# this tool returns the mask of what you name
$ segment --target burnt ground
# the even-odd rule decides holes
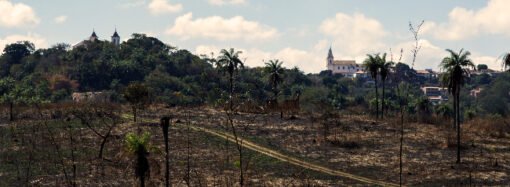
[[[151,147],[150,151],[151,171],[148,182],[149,186],[161,186],[164,178],[163,168],[164,156],[163,139],[159,125],[150,121],[158,120],[160,116],[173,115],[173,122],[180,123],[170,128],[171,164],[172,183],[178,186],[186,186],[187,167],[189,162],[191,186],[223,186],[238,185],[239,162],[236,149],[233,143],[227,144],[225,140],[199,131],[187,130],[186,125],[188,121],[193,125],[230,132],[226,125],[226,114],[222,111],[206,107],[189,109],[156,107],[142,112],[142,122],[135,124],[127,119],[122,120],[113,131],[105,146],[104,159],[97,159],[101,139],[88,128],[74,119],[21,119],[15,122],[4,122],[0,127],[0,186],[25,185],[48,186],[68,185],[70,181],[76,181],[78,186],[123,186],[137,184],[133,172],[133,157],[126,151],[124,138],[127,133],[147,131],[151,133]],[[366,115],[355,115],[337,114],[326,117],[318,114],[297,114],[295,119],[280,119],[279,114],[260,114],[238,113],[234,118],[234,125],[242,137],[285,154],[334,169],[374,179],[395,183],[399,183],[399,125],[394,117],[377,122]],[[455,164],[456,152],[454,141],[455,135],[447,125],[437,125],[405,122],[403,184],[411,186],[450,186],[474,184],[479,185],[506,185],[510,183],[510,139],[507,133],[502,135],[496,136],[467,129],[463,131],[462,164]],[[302,186],[306,185],[327,186],[364,185],[356,181],[312,171],[280,161],[246,149],[244,157],[247,163],[246,185],[251,186]],[[105,128],[99,124],[95,128],[105,132]],[[190,144],[190,152],[188,160],[188,136]],[[74,143],[70,141],[71,133]]]

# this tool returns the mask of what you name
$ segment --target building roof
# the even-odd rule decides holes
[[[351,65],[355,66],[359,64],[356,64],[355,60],[336,60],[332,62],[334,63],[332,64],[337,65]]]
[[[328,53],[328,57],[326,58],[330,59],[329,58],[333,59],[334,57],[333,56],[331,47],[330,46]]]
[[[97,36],[95,32],[94,30],[91,36],[92,37],[96,37],[97,39]]]
[[[112,37],[120,37],[118,34],[116,28],[115,31]]]

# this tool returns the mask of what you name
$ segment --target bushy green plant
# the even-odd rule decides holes
[[[134,162],[134,173],[136,177],[140,180],[140,186],[145,186],[145,177],[149,174],[150,168],[148,157],[149,151],[148,153],[150,137],[150,133],[146,132],[139,136],[133,133],[127,134],[125,140],[127,151],[135,157]]]

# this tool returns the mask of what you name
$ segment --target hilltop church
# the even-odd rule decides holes
[[[93,42],[99,39],[97,35],[93,29],[93,32],[89,38],[78,43],[73,46],[73,48],[78,48],[76,47],[84,46],[86,47],[87,42]],[[118,35],[116,28],[115,31],[111,37],[111,43],[116,46],[119,46],[120,44],[120,38],[119,33]]]
[[[346,77],[352,78],[366,75],[365,74],[361,65],[356,63],[355,60],[335,60],[332,51],[331,47],[330,47],[327,58],[327,70],[331,70],[333,74],[342,74]]]

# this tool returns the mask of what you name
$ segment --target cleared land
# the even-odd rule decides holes
[[[163,142],[160,128],[157,122],[160,116],[171,115],[176,123],[170,130],[171,162],[172,183],[185,186],[187,181],[189,163],[189,183],[194,186],[214,186],[235,185],[238,180],[239,163],[237,152],[233,143],[227,143],[224,138],[231,132],[225,124],[226,116],[224,112],[210,108],[194,108],[190,109],[176,108],[150,108],[142,114],[142,123],[134,124],[124,118],[113,131],[105,146],[104,159],[97,159],[101,139],[88,128],[74,118],[58,118],[49,120],[33,119],[22,119],[12,123],[5,123],[0,128],[0,134],[2,139],[0,177],[0,186],[14,184],[49,185],[66,184],[66,178],[75,180],[78,185],[130,185],[136,182],[133,173],[131,157],[124,149],[124,138],[127,132],[151,131],[151,172],[149,185],[161,185],[164,177],[163,169]],[[247,175],[246,180],[249,186],[263,186],[316,185],[321,186],[367,185],[371,178],[376,185],[383,181],[389,183],[398,183],[398,163],[399,131],[397,123],[391,118],[382,123],[374,121],[365,115],[352,115],[336,114],[332,115],[306,114],[297,115],[295,119],[280,119],[278,114],[258,114],[240,113],[234,116],[235,127],[245,141],[245,159]],[[406,123],[404,147],[404,184],[411,186],[448,185],[507,185],[510,181],[509,173],[510,169],[510,139],[506,132],[497,136],[470,130],[467,124],[463,135],[464,141],[463,164],[455,165],[455,149],[448,140],[453,138],[446,125]],[[97,124],[98,130],[106,130]],[[188,136],[190,153],[188,160]],[[72,144],[70,139],[71,133],[74,139]]]

